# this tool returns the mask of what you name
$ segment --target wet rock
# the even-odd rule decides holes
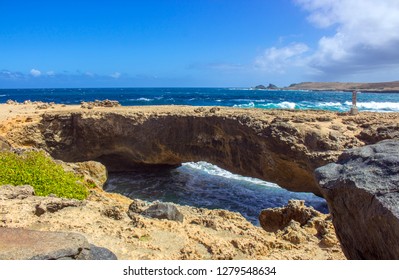
[[[177,207],[170,203],[157,203],[152,205],[141,213],[144,216],[152,218],[162,219],[166,219],[176,221],[183,222],[184,217],[183,216],[177,208]]]
[[[341,155],[336,163],[332,163],[317,169],[315,173],[323,194],[329,205],[337,235],[341,242],[344,253],[349,259],[399,259],[399,140],[385,140],[373,145],[347,150]]]

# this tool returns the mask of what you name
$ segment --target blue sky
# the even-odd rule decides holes
[[[399,1],[395,0],[225,0],[204,0],[88,1],[32,1],[0,0],[0,88],[53,87],[211,87],[243,87],[271,83],[282,86],[303,81],[382,81],[399,80],[399,52],[397,47],[399,42]]]

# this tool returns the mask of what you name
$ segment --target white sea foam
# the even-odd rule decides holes
[[[243,90],[244,91],[253,90],[255,89],[249,88],[228,88],[228,90]]]
[[[191,162],[183,163],[182,165],[189,168],[199,170],[206,173],[210,175],[223,177],[228,179],[237,180],[243,182],[253,183],[254,184],[266,187],[280,188],[279,186],[273,183],[264,181],[259,179],[249,177],[245,177],[240,175],[234,174],[219,167],[210,163],[201,161],[199,162]]]
[[[372,101],[370,102],[357,102],[357,107],[362,110],[369,111],[374,111],[378,112],[379,111],[383,111],[388,112],[386,111],[394,112],[398,112],[399,110],[399,103],[397,102],[378,102]],[[349,106],[353,104],[352,103],[348,101],[344,104]]]
[[[289,102],[285,101],[284,102],[276,103],[271,103],[259,104],[259,107],[265,108],[278,109],[295,109],[296,105],[297,104],[293,102]]]
[[[8,95],[0,95],[0,97],[4,97]]]
[[[342,103],[338,102],[319,102],[321,103],[317,103],[316,106],[319,107],[337,107],[342,106]]]
[[[295,109],[296,105],[297,104],[293,102],[289,102],[285,101],[277,104],[278,106],[279,107],[285,109]]]
[[[153,99],[145,98],[141,97],[143,98],[131,99],[128,100],[130,101],[143,101],[148,102],[153,101]]]
[[[245,108],[254,108],[255,106],[254,102],[248,102],[250,103],[242,104],[235,105],[232,107]]]
[[[232,101],[241,102],[264,102],[267,100],[261,99],[250,99],[241,98],[237,99],[232,99]]]

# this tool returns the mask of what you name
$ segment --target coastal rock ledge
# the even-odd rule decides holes
[[[347,258],[352,259],[399,259],[399,140],[385,140],[373,145],[352,149],[345,152],[339,157],[338,162],[329,164],[316,170],[315,175],[321,187],[321,191],[327,200],[333,220],[337,235]]]
[[[302,111],[225,108],[221,107],[162,106],[126,107],[82,109],[78,106],[55,107],[44,112],[36,111],[27,105],[20,108],[14,105],[12,113],[6,121],[0,122],[0,133],[14,149],[32,147],[44,149],[53,157],[67,162],[80,162],[92,160],[100,162],[106,166],[109,172],[134,170],[139,167],[160,166],[175,167],[185,162],[206,161],[237,174],[258,178],[275,183],[289,190],[321,194],[313,175],[315,169],[335,161],[344,149],[371,144],[387,139],[399,139],[399,113],[361,113],[355,116],[340,113],[320,111]]]

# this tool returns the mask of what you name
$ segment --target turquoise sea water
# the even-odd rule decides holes
[[[289,199],[300,199],[305,200],[307,204],[323,212],[328,212],[326,202],[321,198],[309,193],[296,193],[287,191],[274,184],[256,179],[239,176],[205,162],[189,162],[176,169],[158,170],[110,174],[109,179],[105,189],[110,192],[117,192],[133,198],[139,198],[150,201],[158,200],[173,202],[181,204],[214,209],[220,208],[239,212],[254,224],[258,224],[257,217],[262,209],[272,207],[279,207],[285,205]],[[206,106],[222,106],[246,108],[281,109],[317,109],[335,111],[349,111],[351,104],[351,93],[343,92],[280,91],[253,90],[242,88],[114,88],[106,89],[0,89],[0,104],[10,99],[21,102],[26,100],[52,102],[68,104],[78,104],[83,101],[90,101],[108,99],[117,100],[123,105],[183,105]],[[399,93],[359,93],[357,106],[360,111],[399,112]]]

